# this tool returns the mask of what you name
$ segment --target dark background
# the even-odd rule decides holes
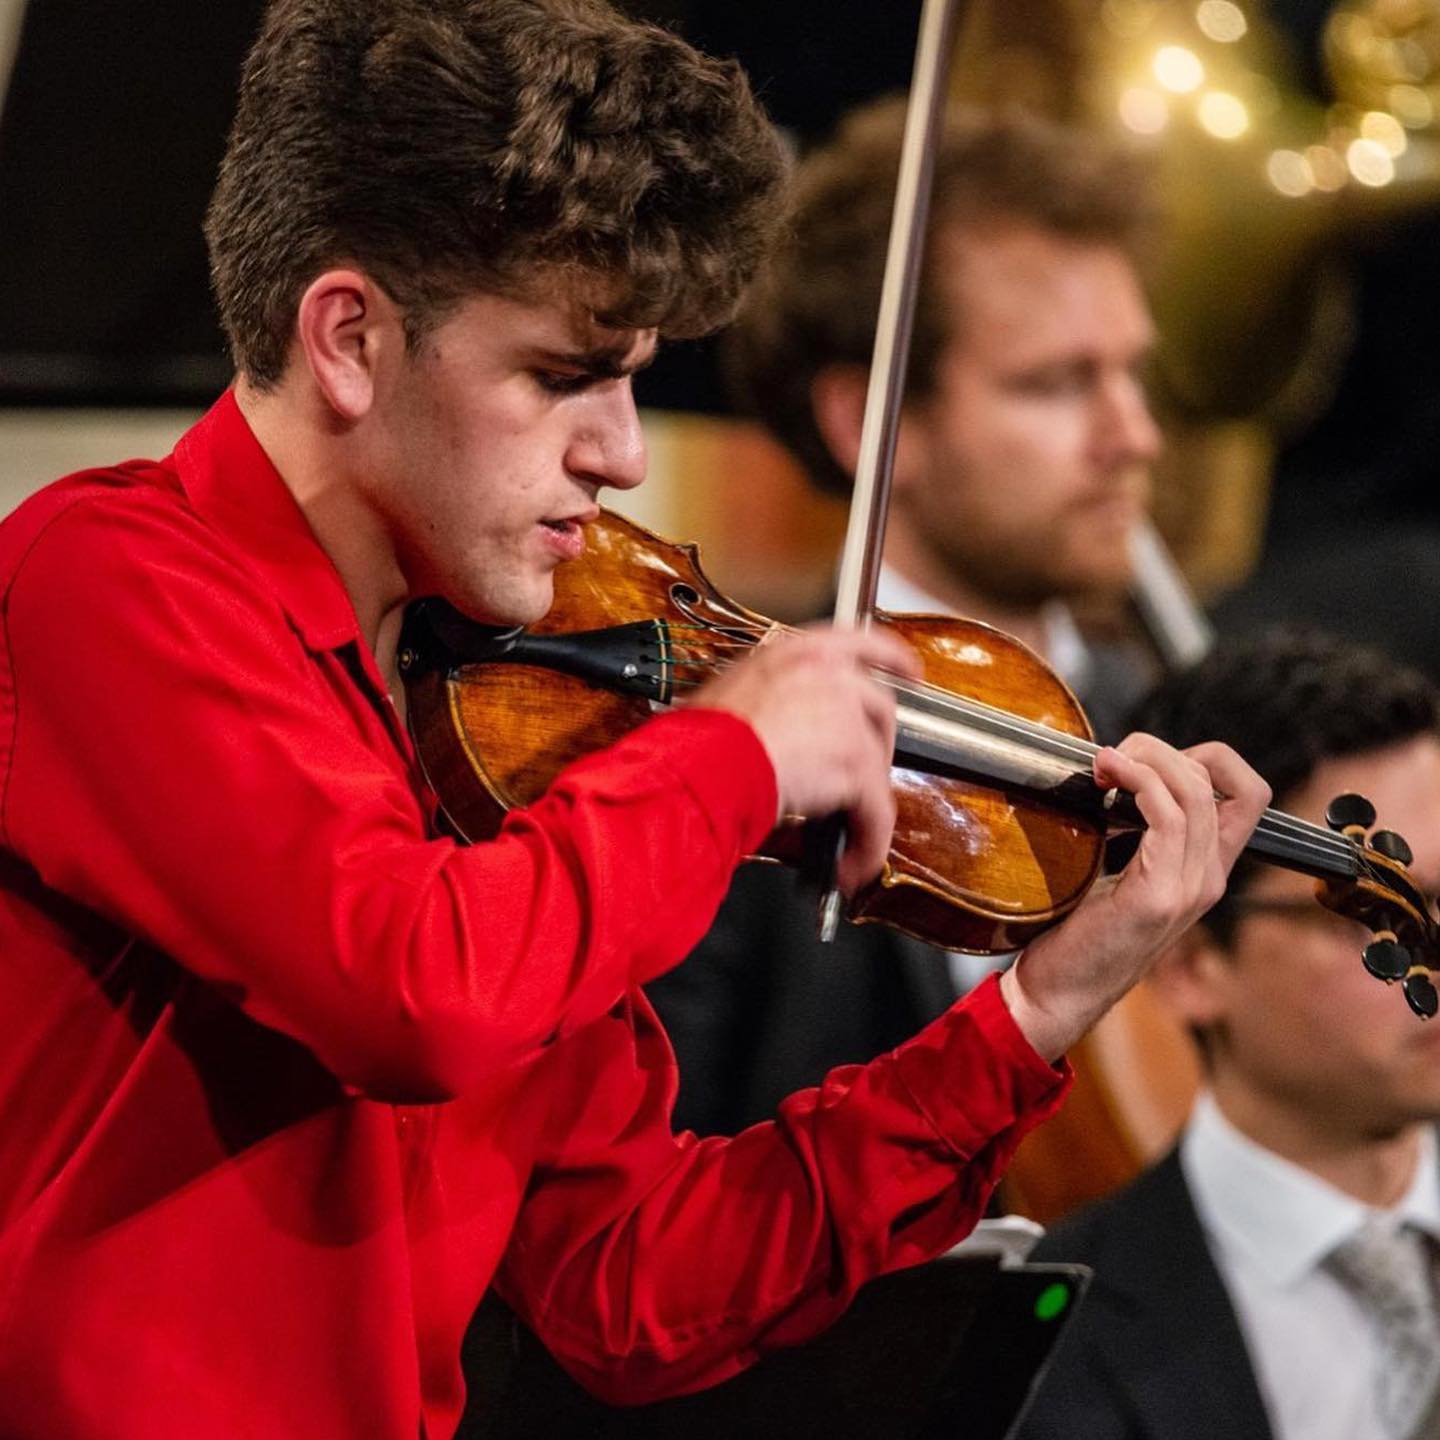
[[[229,122],[240,63],[263,9],[262,0],[106,0],[28,0],[0,130],[0,404],[205,405],[228,382],[230,371],[212,311],[200,225]],[[825,132],[838,112],[866,96],[907,83],[920,0],[799,0],[766,4],[747,20],[735,0],[652,0],[628,8],[679,30],[712,52],[740,57],[777,120],[803,141]],[[699,409],[722,408],[706,346],[680,346],[647,375],[641,403]]]
[[[231,376],[211,306],[200,226],[230,115],[240,62],[262,10],[262,0],[29,0],[0,129],[0,404],[203,406]],[[1440,221],[1427,214],[1399,225],[1382,243],[1352,257],[1356,299],[1354,348],[1329,411],[1304,434],[1286,438],[1276,461],[1269,541],[1316,523],[1345,524],[1382,507],[1398,520],[1440,514],[1433,458],[1440,443],[1440,345]],[[823,135],[846,107],[908,82],[921,0],[770,0],[759,6],[730,0],[631,0],[628,9],[677,29],[710,52],[739,57],[777,121],[803,146]],[[670,346],[639,386],[642,405],[723,412],[710,344]],[[1269,14],[1287,30],[1310,86],[1322,89],[1318,38],[1332,0],[1271,0]]]

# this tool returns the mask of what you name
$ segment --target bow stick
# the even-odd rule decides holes
[[[860,448],[839,573],[833,624],[858,629],[868,626],[875,606],[896,444],[927,229],[936,147],[945,109],[945,82],[952,50],[958,0],[925,0],[922,12],[864,412]],[[843,818],[823,822],[811,844],[820,849],[821,886],[818,927],[821,940],[832,941],[841,917],[842,899],[834,883],[835,866],[846,842]]]

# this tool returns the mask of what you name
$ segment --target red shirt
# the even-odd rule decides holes
[[[734,866],[772,823],[774,775],[752,730],[720,712],[677,712],[571,769],[494,842],[467,849],[434,835],[427,796],[338,576],[228,394],[163,463],[136,462],[59,481],[0,524],[0,1194],[0,1434],[57,1440],[225,1436],[447,1437],[461,1410],[460,1336],[491,1279],[571,1370],[607,1396],[630,1401],[701,1387],[825,1326],[870,1276],[932,1257],[970,1229],[1021,1133],[1055,1107],[1065,1084],[1018,1033],[992,982],[889,1057],[841,1071],[733,1141],[671,1135],[674,1059],[638,984],[680,960],[707,926]]]

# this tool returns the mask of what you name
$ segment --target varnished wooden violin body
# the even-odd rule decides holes
[[[556,571],[555,605],[541,624],[521,633],[489,631],[433,606],[411,615],[400,647],[411,725],[430,782],[459,833],[472,840],[495,834],[506,811],[539,797],[563,766],[619,738],[771,629],[771,622],[723,597],[707,579],[691,546],[671,545],[619,516],[607,515],[587,529],[587,556]],[[898,817],[890,858],[878,880],[850,902],[849,919],[883,922],[942,947],[994,953],[1015,949],[1075,906],[1099,872],[1105,829],[1103,820],[1057,809],[1049,800],[907,765],[902,754],[892,772]],[[987,626],[954,618],[879,615],[876,622],[896,629],[920,654],[928,685],[996,707],[1059,732],[1090,739],[1088,723],[1072,692],[1024,646]],[[799,863],[801,827],[787,823],[770,836],[760,858]],[[547,652],[543,640],[564,635],[581,640]]]

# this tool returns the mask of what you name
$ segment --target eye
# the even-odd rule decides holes
[[[1021,374],[1015,381],[1015,388],[1023,393],[1044,397],[1054,397],[1084,393],[1093,383],[1093,371],[1091,365],[1078,363],[1048,366]]]
[[[546,370],[538,370],[533,373],[538,385],[549,394],[558,395],[569,395],[579,393],[592,384],[595,377],[585,372],[561,372]]]

